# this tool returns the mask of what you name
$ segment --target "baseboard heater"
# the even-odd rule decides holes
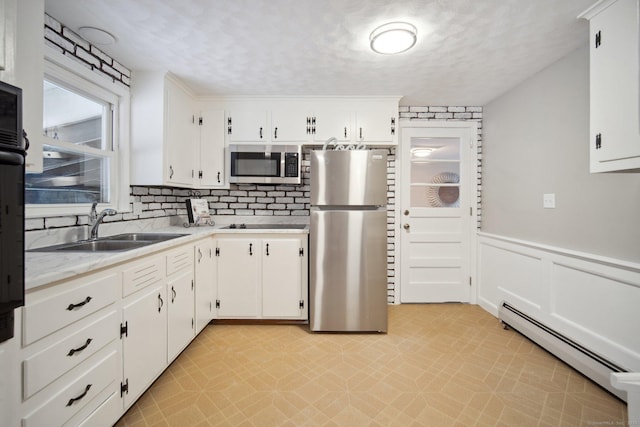
[[[612,386],[610,382],[610,373],[615,372],[626,372],[628,371],[596,353],[520,311],[506,302],[502,302],[499,308],[499,318],[503,324],[516,330],[598,384],[622,400],[627,401],[627,393]]]

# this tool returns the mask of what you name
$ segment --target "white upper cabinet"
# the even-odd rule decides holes
[[[190,187],[195,184],[196,165],[199,145],[198,130],[196,126],[196,117],[192,97],[174,82],[168,79],[165,83],[165,118],[164,123],[165,129],[164,182],[179,186]]]
[[[225,130],[224,119],[224,110],[204,110],[199,112],[199,156],[196,162],[199,166],[196,179],[198,188],[210,188],[223,187],[227,184],[224,169],[224,134]]]
[[[15,27],[15,50],[7,49],[6,55],[15,54],[15,63],[7,58],[7,67],[15,66],[14,71],[15,81],[7,82],[22,88],[23,102],[23,127],[28,137],[30,143],[26,159],[26,172],[42,173],[43,165],[43,90],[44,68],[44,0],[25,1],[21,0],[16,3],[17,23]],[[12,70],[6,70],[10,75]],[[6,37],[8,42],[11,37]]]
[[[228,111],[225,121],[226,143],[303,144],[323,144],[331,138],[336,138],[336,142],[340,144],[397,145],[398,98],[392,97],[366,98],[359,97],[317,98],[300,97],[288,99],[273,98],[217,100],[215,104]]]
[[[224,169],[224,136],[226,127],[224,123],[224,110],[197,103],[195,99],[182,85],[177,79],[165,73],[133,71],[132,75],[131,92],[131,181],[132,185],[163,185],[190,188],[212,188],[223,187],[227,184]]]
[[[264,142],[269,140],[270,134],[268,127],[268,112],[265,110],[254,110],[238,108],[229,112],[227,116],[227,135],[230,142]]]
[[[355,140],[361,143],[385,143],[390,144],[397,139],[397,122],[398,108],[393,109],[383,105],[374,105],[362,106],[356,113],[356,133]]]
[[[311,115],[303,108],[298,108],[294,106],[288,108],[284,106],[271,111],[271,140],[273,144],[288,143],[286,144],[306,142],[309,138],[311,130],[310,124],[311,122]]]
[[[317,107],[312,118],[312,130],[313,140],[317,142],[323,143],[331,138],[336,138],[338,142],[351,142],[351,137],[352,111],[348,109],[344,109],[328,107]]]
[[[639,36],[637,19],[638,15],[638,0],[604,0],[595,4],[580,16],[589,20],[590,34],[590,172],[601,172],[640,169],[640,127]]]

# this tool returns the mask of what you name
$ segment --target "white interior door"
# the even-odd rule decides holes
[[[472,227],[475,223],[475,168],[476,151],[475,124],[433,124],[422,127],[403,127],[401,131],[401,175],[400,179],[401,193],[401,211],[399,216],[400,260],[401,266],[400,299],[402,303],[447,302],[471,302]]]

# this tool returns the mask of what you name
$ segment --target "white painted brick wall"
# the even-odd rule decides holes
[[[114,83],[129,87],[131,73],[129,69],[115,61],[103,52],[85,40],[80,36],[59,22],[54,18],[45,14],[45,43],[69,57],[75,60],[98,74],[111,78]]]

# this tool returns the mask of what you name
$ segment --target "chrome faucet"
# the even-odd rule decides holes
[[[96,209],[98,202],[93,202],[91,208],[89,215],[90,236],[90,240],[94,240],[98,238],[98,232],[99,226],[103,221],[104,217],[108,215],[112,216],[117,214],[117,211],[113,209],[105,209],[98,213]]]

